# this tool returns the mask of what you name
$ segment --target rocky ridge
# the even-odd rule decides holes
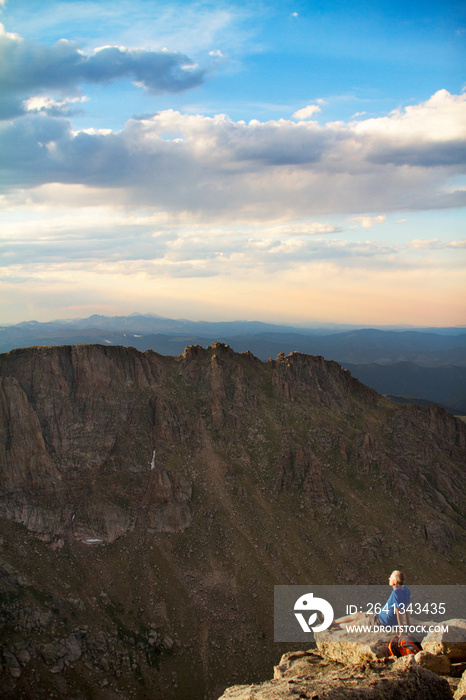
[[[86,698],[86,688],[97,687],[101,698],[150,692],[150,698],[217,697],[226,686],[245,679],[263,680],[277,655],[290,647],[273,643],[273,584],[377,582],[395,567],[407,569],[413,583],[452,583],[464,581],[464,462],[466,426],[442,409],[395,405],[359,382],[335,362],[296,353],[263,363],[249,353],[238,354],[216,342],[206,350],[194,345],[177,358],[122,347],[78,346],[29,348],[0,355],[0,514],[3,537],[0,571],[1,638],[6,697],[43,697],[34,688]]]

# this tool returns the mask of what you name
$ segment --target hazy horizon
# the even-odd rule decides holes
[[[4,323],[84,317],[97,313],[113,316],[154,310],[168,318],[236,319],[246,318],[293,325],[345,324],[356,326],[454,327],[464,324],[466,289],[465,261],[466,45],[466,9],[458,3],[353,2],[255,1],[155,0],[38,1],[0,0],[0,51],[2,104],[0,108],[2,282],[0,315]]]
[[[391,324],[369,323],[354,324],[336,321],[314,321],[310,320],[306,323],[292,323],[285,320],[279,320],[259,318],[234,317],[230,318],[219,317],[211,318],[206,317],[190,318],[186,316],[172,317],[149,311],[145,313],[134,311],[127,314],[107,314],[96,312],[87,316],[80,316],[64,318],[52,317],[42,320],[35,318],[26,318],[11,322],[0,321],[0,327],[4,327],[26,323],[71,323],[85,320],[94,317],[100,317],[108,319],[135,317],[153,317],[154,319],[167,320],[179,322],[215,324],[260,324],[284,327],[307,329],[333,328],[338,329],[362,329],[397,330],[436,329],[466,329],[466,324],[457,324],[453,326],[442,325],[436,326],[414,325],[398,323]]]

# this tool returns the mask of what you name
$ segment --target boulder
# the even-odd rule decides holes
[[[341,668],[341,664],[327,660],[315,651],[307,651],[289,652],[283,655],[278,665],[274,667],[274,678],[277,679],[283,678],[312,677],[334,670]]]
[[[360,662],[364,660],[374,660],[384,658],[390,656],[389,643],[394,634],[382,634],[377,637],[369,633],[362,633],[349,636],[347,630],[335,631],[326,630],[315,634],[315,638],[318,651],[321,655],[327,658],[344,664]]]
[[[16,655],[16,657],[22,666],[26,666],[29,662],[31,658],[31,656],[27,649],[23,648],[21,649],[20,649]]]
[[[466,670],[463,674],[459,684],[455,693],[454,694],[454,700],[466,700]]]
[[[440,655],[435,655],[428,651],[422,650],[415,655],[415,660],[420,666],[440,675],[449,675],[450,673],[451,663],[448,657],[442,654]]]
[[[68,638],[54,641],[44,645],[40,650],[41,655],[46,664],[51,667],[50,670],[53,673],[60,673],[64,668],[66,663],[73,662],[80,658],[82,651],[81,633],[77,632],[71,634]]]
[[[466,662],[460,662],[458,663],[451,663],[449,676],[453,677],[460,678],[466,670]]]
[[[391,661],[366,661],[358,664],[343,666],[338,670],[316,677],[277,678],[259,685],[250,685],[234,686],[226,690],[219,700],[293,700],[297,698],[318,698],[322,700],[365,700],[451,700],[452,696],[448,682],[439,676],[419,666],[412,656]]]
[[[466,620],[462,619],[452,619],[442,623],[445,627],[448,626],[448,632],[431,632],[424,637],[422,641],[422,646],[423,650],[431,652],[433,654],[441,654],[445,655],[453,662],[459,662],[466,661]]]
[[[2,653],[6,662],[6,668],[10,675],[14,678],[19,678],[21,675],[21,669],[20,664],[18,660],[13,653],[10,652],[6,650]]]

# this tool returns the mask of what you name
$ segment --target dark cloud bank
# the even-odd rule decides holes
[[[52,46],[47,46],[1,31],[0,36],[0,60],[5,69],[0,74],[0,89],[3,106],[0,110],[0,118],[12,118],[25,112],[23,101],[26,97],[52,91],[74,92],[82,83],[107,83],[117,79],[130,78],[152,93],[175,93],[196,87],[203,82],[205,72],[185,55],[175,52],[163,51],[135,50],[112,46],[104,47],[89,54],[82,52],[77,44],[62,39]]]

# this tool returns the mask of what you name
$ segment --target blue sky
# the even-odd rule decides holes
[[[142,0],[103,2],[44,2],[7,0],[0,4],[0,91],[0,201],[2,225],[2,322],[138,312],[202,319],[248,318],[295,323],[339,322],[365,324],[455,325],[464,323],[465,276],[466,42],[466,8],[461,2],[158,2]]]

